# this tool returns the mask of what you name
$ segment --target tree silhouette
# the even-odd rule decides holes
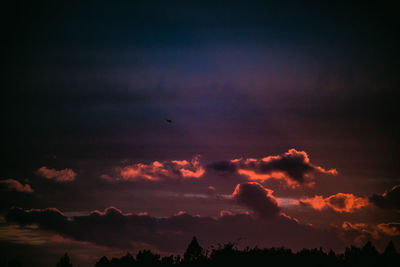
[[[393,241],[390,241],[384,251],[383,255],[390,256],[396,255],[397,253],[397,252],[394,245]]]
[[[140,250],[136,256],[136,260],[138,264],[138,265],[147,266],[154,266],[159,264],[160,255],[152,253],[150,250],[142,250],[141,252]]]
[[[399,256],[392,241],[390,241],[384,251],[381,256],[382,258],[382,262],[384,266],[398,266],[399,262]]]
[[[194,236],[191,241],[186,250],[184,254],[183,260],[187,263],[194,262],[198,262],[202,261],[205,257],[203,253],[203,249],[198,242],[196,237]]]
[[[67,253],[65,253],[64,256],[62,256],[58,263],[57,262],[56,267],[70,267],[74,266],[70,263],[70,259]]]
[[[135,264],[135,260],[133,256],[131,254],[127,253],[126,255],[120,258],[120,262],[119,266],[123,267],[127,267],[131,266]]]
[[[365,266],[379,266],[378,262],[378,258],[379,254],[375,247],[373,245],[369,240],[361,249],[360,262]]]
[[[384,252],[380,255],[371,242],[367,242],[362,248],[352,246],[346,249],[345,253],[341,254],[336,254],[332,249],[327,253],[320,248],[308,249],[303,249],[295,253],[285,247],[262,249],[257,247],[251,248],[247,247],[242,250],[238,249],[235,242],[229,242],[216,248],[211,247],[211,253],[205,253],[199,244],[196,237],[193,237],[186,250],[182,260],[180,255],[174,256],[175,255],[166,256],[160,259],[160,255],[152,253],[150,250],[143,250],[138,252],[136,259],[128,253],[124,256],[120,258],[113,258],[110,263],[106,257],[101,258],[94,267],[114,267],[157,266],[175,266],[179,265],[190,266],[232,266],[272,266],[277,267],[281,266],[312,267],[351,267],[355,266],[370,267],[376,266],[389,267],[393,267],[398,266],[399,260],[399,255],[396,251],[393,242],[390,242]]]
[[[336,254],[332,249],[327,253],[320,248],[308,249],[303,249],[295,253],[289,249],[283,247],[262,249],[257,247],[251,248],[247,247],[242,250],[238,249],[235,242],[229,242],[216,248],[212,247],[210,253],[205,253],[203,249],[198,242],[196,237],[193,237],[184,254],[183,258],[179,255],[172,255],[163,257],[148,250],[139,251],[135,257],[128,253],[120,258],[113,258],[110,260],[104,255],[93,267],[124,267],[147,266],[225,266],[272,266],[277,267],[281,266],[310,267],[351,267],[355,266],[370,267],[395,267],[399,266],[400,258],[394,246],[393,242],[389,242],[384,252],[381,255],[369,240],[363,247],[349,246],[344,253]],[[55,267],[72,267],[69,256],[66,252]],[[8,261],[6,258],[3,263],[5,267],[21,267],[22,265],[16,260]],[[0,267],[4,267],[3,266],[0,261]]]
[[[168,256],[166,256],[161,259],[161,264],[167,266],[172,266],[174,263],[174,256],[172,255]]]
[[[13,259],[9,261],[7,266],[10,267],[22,267],[22,265],[18,260],[14,259]]]
[[[106,256],[103,256],[95,265],[95,267],[108,267],[110,266],[110,262]]]

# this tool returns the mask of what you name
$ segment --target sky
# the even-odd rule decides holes
[[[28,266],[53,266],[65,251],[70,253],[73,263],[91,267],[103,254],[110,257],[146,249],[165,255],[182,253],[194,234],[205,249],[220,243],[237,241],[238,246],[283,246],[294,249],[321,247],[341,252],[349,245],[361,246],[369,239],[381,251],[391,239],[400,251],[400,231],[399,124],[397,112],[399,80],[399,19],[392,4],[339,1],[318,4],[308,1],[135,1],[48,1],[6,2],[1,9],[1,139],[2,162],[0,166],[0,243],[1,259],[15,257]]]

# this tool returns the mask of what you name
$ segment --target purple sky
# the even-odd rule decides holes
[[[2,68],[1,113],[2,124],[1,143],[3,158],[0,168],[0,252],[0,258],[17,257],[27,266],[52,266],[63,253],[69,252],[74,263],[89,267],[104,254],[110,257],[149,248],[162,254],[182,253],[194,234],[203,247],[240,239],[239,246],[286,246],[295,250],[305,247],[321,247],[341,251],[350,244],[361,245],[369,239],[381,250],[391,239],[400,250],[400,199],[398,123],[396,92],[399,86],[398,17],[391,5],[350,4],[344,1],[331,4],[293,3],[285,0],[267,4],[211,1],[138,3],[125,1],[97,1],[85,4],[69,0],[66,4],[28,2],[24,5],[6,4],[1,21],[4,40],[1,45]]]

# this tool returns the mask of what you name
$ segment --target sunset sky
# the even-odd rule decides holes
[[[1,9],[1,143],[2,161],[0,167],[0,258],[17,257],[27,266],[53,266],[64,252],[68,252],[74,264],[90,266],[103,255],[111,257],[146,249],[165,255],[182,253],[195,234],[203,248],[230,241],[237,241],[239,246],[285,246],[295,250],[318,247],[340,251],[351,244],[360,246],[370,239],[381,251],[391,239],[400,251],[400,183],[398,95],[399,81],[399,19],[397,10],[390,4],[340,1],[318,4],[307,1],[271,1],[267,4],[253,1],[117,1],[53,1],[4,4]]]

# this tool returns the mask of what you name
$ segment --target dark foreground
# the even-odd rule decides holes
[[[337,254],[333,251],[325,252],[321,249],[304,249],[296,253],[286,248],[271,248],[267,249],[253,248],[247,248],[243,250],[237,249],[234,243],[230,243],[213,248],[209,251],[204,251],[194,236],[182,258],[174,255],[163,257],[148,250],[139,251],[135,257],[128,253],[120,258],[115,258],[109,259],[104,255],[93,267],[118,267],[141,266],[171,266],[175,265],[190,266],[253,266],[308,266],[381,266],[400,266],[400,254],[398,254],[392,242],[390,242],[382,253],[378,252],[371,242],[368,242],[361,248],[353,246],[346,248],[345,252],[341,254]],[[68,267],[77,266],[72,264],[67,253],[54,265],[57,267]],[[8,267],[22,267],[22,265],[18,260],[14,259],[0,265]]]

